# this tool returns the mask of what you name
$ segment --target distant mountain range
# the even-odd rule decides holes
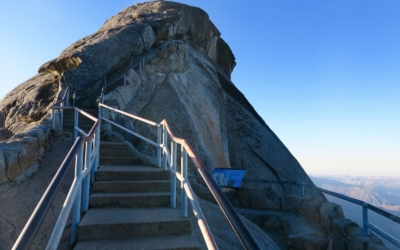
[[[364,201],[386,210],[396,215],[400,216],[400,177],[363,177],[341,176],[328,176],[310,176],[315,185],[324,189],[334,192],[346,195],[350,197]],[[326,194],[328,200],[341,206],[346,217],[354,221],[362,227],[362,210],[360,206]],[[370,223],[372,223],[398,239],[400,239],[400,225],[371,211],[368,214]],[[388,249],[395,250],[399,249],[381,237]]]
[[[357,199],[364,201],[378,207],[382,208],[395,214],[400,216],[400,177],[362,177],[340,176],[310,176],[316,186]]]

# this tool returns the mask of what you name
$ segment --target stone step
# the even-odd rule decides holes
[[[191,220],[187,218],[181,218],[180,209],[164,208],[93,208],[88,211],[80,223],[78,230],[78,241],[129,238],[154,236],[177,235],[191,234]]]
[[[140,158],[136,157],[131,157],[133,156],[127,157],[116,157],[108,156],[108,157],[100,155],[100,164],[105,165],[136,165],[141,163]]]
[[[134,153],[132,151],[126,150],[111,150],[101,149],[100,151],[100,155],[103,156],[115,156],[120,157],[129,156],[133,156]]]
[[[100,146],[101,149],[110,150],[129,150],[129,149],[128,145],[121,143],[111,142],[107,142],[101,141]]]
[[[147,237],[138,238],[122,239],[102,240],[84,241],[80,242],[75,246],[74,250],[85,250],[89,249],[104,250],[127,250],[136,249],[159,250],[161,249],[166,250],[200,250],[201,246],[195,237],[190,235],[179,235],[175,236],[169,236]]]
[[[78,123],[94,123],[94,121],[88,118],[84,119],[82,119],[78,118]],[[66,119],[64,116],[63,122],[72,123],[74,123],[74,120],[76,119],[68,117]]]
[[[144,193],[95,193],[90,196],[90,207],[118,207],[133,208],[156,207],[168,207],[170,204],[170,192],[148,192]]]
[[[127,181],[150,180],[170,180],[170,173],[159,168],[150,167],[146,166],[135,166],[113,165],[100,165],[97,172],[96,177],[96,181]]]
[[[147,181],[97,181],[93,183],[93,192],[106,193],[120,193],[141,192],[153,192],[170,191],[170,181],[164,180],[166,181],[158,180],[149,180]]]

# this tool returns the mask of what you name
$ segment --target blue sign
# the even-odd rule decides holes
[[[244,178],[246,174],[246,169],[225,168],[215,168],[212,174],[212,176],[215,182],[221,187],[240,188],[241,185]]]

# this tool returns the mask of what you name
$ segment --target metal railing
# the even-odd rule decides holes
[[[74,109],[75,113],[74,128],[74,136],[75,142],[34,211],[14,245],[12,249],[28,249],[38,231],[71,164],[75,159],[75,177],[61,211],[46,249],[57,249],[60,240],[69,215],[72,208],[71,244],[74,244],[77,238],[77,231],[81,213],[88,210],[90,181],[94,179],[99,163],[100,137],[100,122],[103,120],[157,147],[157,164],[165,170],[169,169],[171,173],[171,207],[176,208],[176,178],[181,182],[181,209],[183,217],[187,217],[187,199],[190,200],[201,231],[208,249],[218,249],[212,234],[203,214],[200,206],[187,178],[188,155],[194,164],[216,200],[224,214],[242,243],[245,249],[260,249],[258,245],[230,203],[201,162],[194,153],[189,144],[183,139],[175,137],[165,119],[159,124],[108,106],[103,103],[105,88],[103,86],[99,101],[98,119],[76,107],[68,107],[69,88],[67,88],[62,100],[52,105],[52,128],[56,129],[56,109],[60,114],[59,128],[63,126],[63,109]],[[157,128],[157,143],[122,126],[101,115],[103,108],[129,117],[153,126]],[[78,117],[79,113],[96,122],[88,134],[78,127]],[[177,144],[181,144],[181,173],[177,172]],[[187,40],[183,39],[169,42],[161,47],[162,51],[171,45]],[[171,149],[168,148],[168,137],[171,142]],[[78,137],[78,133],[84,135]]]
[[[139,70],[141,70],[144,65],[145,61],[145,60],[144,56],[141,60],[134,65],[133,64],[132,62],[133,58],[130,58],[130,65],[129,69],[124,72],[123,75],[115,79],[110,82],[107,82],[107,76],[104,77],[104,84],[103,89],[104,87],[104,92],[106,95],[107,87],[115,83],[123,78],[123,84],[125,87],[127,80],[127,75],[131,69],[138,67]],[[186,41],[186,37],[179,40],[172,40],[165,43],[159,47],[154,50],[154,51],[165,50],[169,47],[179,43],[185,42]]]
[[[52,124],[52,128],[56,128],[56,113],[58,110],[59,118],[59,127],[60,129],[63,125],[63,107],[68,106],[69,106],[69,95],[70,89],[68,86],[61,100],[53,104],[51,115]],[[54,106],[58,106],[62,108],[58,108],[60,109],[53,108]]]
[[[300,187],[300,192],[303,197],[305,194],[305,187],[308,187],[341,199],[362,206],[363,222],[363,232],[365,236],[369,236],[369,229],[373,231],[390,242],[396,246],[400,248],[400,240],[391,235],[368,221],[368,210],[374,211],[382,216],[387,218],[396,223],[400,224],[400,217],[386,211],[366,202],[337,193],[321,188],[302,182],[283,181],[263,180],[248,179],[244,179],[243,182],[253,182],[272,183],[276,184],[299,185]],[[198,178],[200,177],[194,176]]]
[[[188,143],[183,139],[174,136],[166,120],[164,120],[159,124],[108,106],[102,103],[103,94],[101,95],[99,106],[99,119],[103,120],[117,127],[122,130],[143,140],[157,148],[157,160],[158,166],[171,172],[170,205],[172,208],[176,208],[176,178],[181,182],[181,213],[183,217],[187,217],[187,198],[191,203],[202,234],[208,249],[218,249],[209,227],[203,214],[200,206],[187,178],[188,164],[188,156],[196,167],[198,171],[210,190],[227,219],[245,248],[246,249],[260,249],[255,240],[234,209],[229,201],[215,182],[204,166],[201,160],[197,157]],[[124,127],[107,118],[102,116],[102,108],[127,116],[157,128],[157,141],[155,142]],[[181,173],[177,171],[178,163],[178,144],[180,144],[180,165]],[[169,141],[171,144],[168,148]]]
[[[39,229],[73,161],[75,160],[75,177],[67,196],[47,246],[46,249],[57,249],[60,240],[69,215],[72,210],[71,245],[76,241],[77,231],[81,212],[88,211],[90,181],[93,180],[99,164],[99,152],[100,120],[94,117],[80,109],[74,107],[54,106],[51,108],[54,110],[74,109],[76,113],[80,113],[86,116],[95,122],[88,135],[78,127],[77,120],[75,121],[74,130],[84,134],[84,136],[77,137],[72,147],[49,185],[35,209],[14,245],[12,249],[29,249],[29,248]],[[61,104],[64,102],[58,102],[55,104]]]

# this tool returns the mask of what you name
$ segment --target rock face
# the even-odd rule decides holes
[[[0,101],[0,128],[4,139],[0,144],[0,184],[17,178],[43,154],[43,145],[49,134],[49,111],[51,104],[67,87],[76,92],[78,106],[82,108],[95,107],[103,86],[108,83],[105,89],[104,103],[111,106],[156,122],[167,120],[176,136],[186,139],[210,172],[216,167],[225,168],[247,168],[247,178],[256,180],[312,182],[296,159],[257,113],[244,96],[231,81],[230,76],[236,64],[233,53],[205,12],[201,9],[169,1],[154,1],[129,7],[111,18],[95,33],[79,40],[63,51],[59,57],[42,65],[39,70],[39,74],[17,87]],[[328,203],[322,193],[306,188],[306,196],[300,196],[300,186],[258,182],[244,184],[242,189],[231,193],[230,200],[236,206],[246,208],[280,210],[296,213],[298,217],[285,220],[273,216],[263,222],[264,227],[290,232],[289,245],[302,249],[322,249],[329,244],[325,233],[335,229],[335,219],[343,219],[343,213],[337,205]],[[102,124],[102,136],[111,141],[126,141],[149,162],[155,162],[156,148],[108,124]],[[141,123],[103,110],[102,115],[156,142],[157,130]],[[348,245],[364,242],[363,238],[358,236],[359,230],[352,231],[358,240],[350,241],[347,231],[339,229],[330,239],[338,238]],[[213,200],[201,181],[191,179],[192,186],[199,196],[209,201]],[[305,235],[301,235],[301,223],[319,224],[323,232],[312,230]],[[169,40],[187,38],[162,50],[157,48]],[[4,221],[0,221],[0,228],[7,232],[13,229]],[[259,232],[258,240],[266,240],[265,246],[276,246]],[[145,62],[140,70],[133,67],[137,62]],[[197,174],[195,167],[190,165],[190,173]],[[226,241],[228,237],[222,233],[217,236]],[[219,221],[213,218],[213,224],[218,228]],[[212,217],[211,207],[205,213]]]
[[[46,74],[42,73],[35,76],[18,86],[10,92],[2,99],[0,101],[0,129],[6,128],[6,129],[14,134],[18,133],[28,128],[38,124],[47,113],[58,91],[58,79],[52,74]]]

